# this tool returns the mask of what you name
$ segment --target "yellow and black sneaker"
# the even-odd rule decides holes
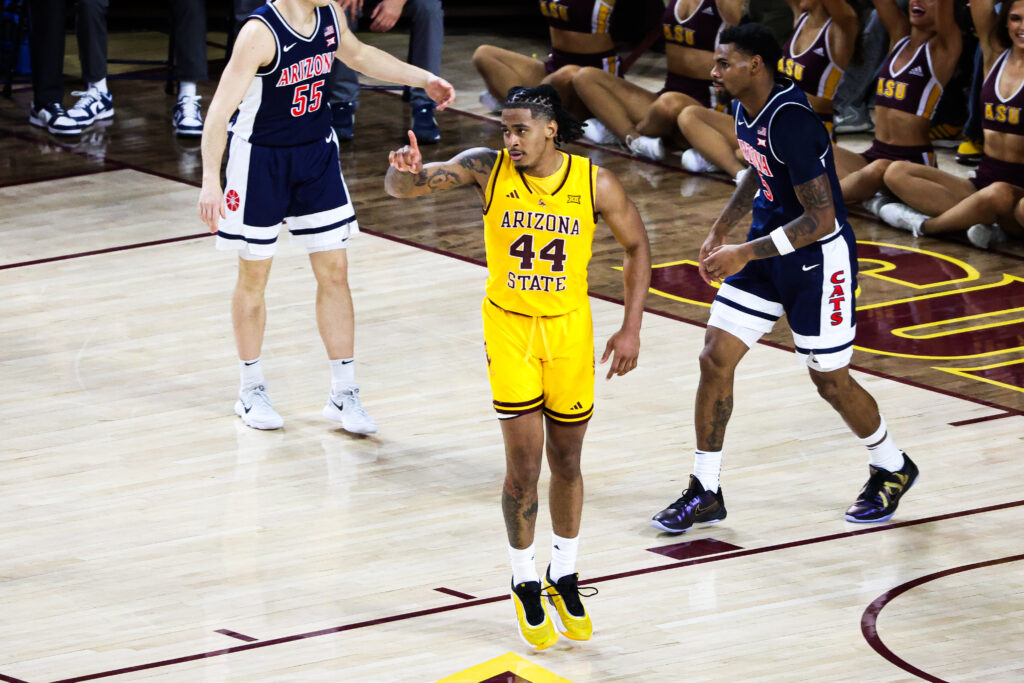
[[[978,166],[983,156],[983,141],[967,139],[959,145],[955,158],[957,164],[967,166]]]
[[[550,565],[545,576],[544,593],[555,610],[553,617],[557,630],[563,635],[572,640],[583,641],[589,640],[592,635],[592,622],[581,601],[582,590],[588,591],[587,597],[597,594],[597,587],[586,587],[580,589],[578,585],[578,574],[576,573],[562,577],[555,583],[550,579]]]
[[[543,650],[556,643],[558,639],[558,635],[541,599],[541,585],[539,581],[528,581],[511,585],[511,596],[515,608],[520,635],[526,644],[537,650]]]
[[[870,478],[860,492],[857,499],[847,510],[845,516],[846,521],[862,523],[887,521],[892,517],[902,497],[916,481],[920,472],[914,462],[904,453],[904,465],[899,471],[892,472],[869,465]]]

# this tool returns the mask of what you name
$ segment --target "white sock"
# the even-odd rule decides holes
[[[183,97],[194,97],[196,94],[196,82],[186,81],[181,81],[179,85],[179,91],[178,95],[179,99]]]
[[[574,574],[579,542],[579,536],[570,539],[559,536],[552,531],[552,549],[549,573],[551,581],[556,582],[561,578],[568,575]]]
[[[94,89],[104,94],[108,93],[107,80],[105,76],[104,78],[94,83],[89,83],[89,89]]]
[[[524,582],[531,581],[539,581],[539,576],[536,569],[534,544],[532,544],[524,549],[517,549],[509,545],[508,550],[513,573],[513,583],[517,585]]]
[[[355,386],[354,373],[354,358],[339,359],[330,360],[331,374],[331,391],[333,395]]]
[[[717,492],[720,484],[720,477],[722,457],[722,451],[707,452],[697,449],[694,453],[694,474],[706,491],[711,492]]]
[[[258,356],[255,360],[239,360],[240,378],[240,384],[243,391],[254,386],[261,385],[265,385],[265,380],[262,369],[261,360]]]
[[[887,426],[884,417],[880,416],[880,424],[876,432],[868,437],[859,440],[867,448],[869,455],[869,462],[872,466],[892,472],[900,470],[904,464],[903,452],[895,445],[894,441],[887,431]]]

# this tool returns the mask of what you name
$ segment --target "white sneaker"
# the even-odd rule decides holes
[[[112,95],[108,92],[102,92],[95,88],[91,88],[86,91],[74,91],[70,94],[79,98],[73,106],[67,111],[67,115],[74,120],[81,126],[87,126],[98,120],[111,118],[114,114],[114,108],[112,102]]]
[[[911,232],[916,238],[923,235],[922,229],[923,223],[930,217],[904,204],[896,202],[891,202],[880,207],[877,214],[879,218],[892,227]]]
[[[709,173],[721,170],[709,161],[699,153],[696,149],[690,148],[682,152],[681,159],[681,164],[684,169],[693,173]]]
[[[1005,242],[1007,238],[1005,233],[998,225],[980,224],[976,224],[967,229],[967,237],[971,244],[981,249],[987,249],[991,246]]]
[[[51,103],[38,109],[33,106],[30,110],[30,124],[43,128],[55,135],[80,135],[83,131],[83,126],[68,116],[67,112],[60,103]]]
[[[341,423],[343,429],[349,432],[357,434],[371,434],[377,432],[378,426],[374,419],[366,413],[361,404],[359,397],[359,386],[354,386],[350,388],[337,393],[332,391],[328,401],[323,410],[323,415],[328,419]]]
[[[175,133],[180,136],[202,136],[203,123],[199,101],[203,97],[186,95],[179,97],[173,111],[172,123]]]
[[[633,154],[657,161],[663,161],[665,157],[664,146],[661,138],[645,136],[627,139],[627,145],[629,149]]]
[[[283,419],[273,408],[264,385],[257,385],[240,391],[238,399],[235,404],[234,409],[236,413],[248,426],[256,429],[269,430],[280,429],[283,425]]]
[[[490,113],[500,113],[503,109],[503,103],[490,93],[489,91],[485,90],[480,93],[479,97],[479,101]]]
[[[590,118],[585,121],[583,136],[588,141],[598,144],[614,144],[620,141],[615,134],[596,118]]]
[[[862,206],[870,213],[875,216],[880,216],[879,212],[882,206],[897,201],[889,195],[882,193],[877,193],[872,197],[862,202]]]

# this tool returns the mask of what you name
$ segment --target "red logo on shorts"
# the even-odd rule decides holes
[[[240,205],[240,198],[237,192],[233,190],[229,190],[225,196],[225,201],[228,209],[232,211],[236,211]]]

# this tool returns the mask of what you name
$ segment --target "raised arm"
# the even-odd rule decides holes
[[[937,48],[950,51],[954,64],[959,58],[962,47],[962,32],[956,20],[954,12],[954,4],[957,0],[936,0],[936,28]]]
[[[910,33],[910,28],[909,17],[902,11],[899,8],[894,0],[872,0],[881,21],[888,32],[890,42],[889,47],[890,52],[895,44],[895,43]]]
[[[620,329],[609,338],[600,362],[605,363],[611,356],[612,360],[606,378],[610,379],[614,375],[624,375],[636,367],[640,343],[639,335],[642,315],[651,277],[650,250],[647,234],[641,216],[614,174],[601,167],[597,174],[595,193],[595,207],[625,252],[623,263],[624,291],[624,317]]]
[[[398,198],[415,197],[467,186],[476,188],[481,198],[498,155],[497,151],[486,148],[474,148],[462,152],[446,162],[435,162],[424,165],[414,133],[408,132],[410,144],[389,153],[390,166],[385,177],[385,189],[389,195]]]
[[[201,143],[203,174],[199,205],[199,216],[212,232],[217,232],[218,218],[225,215],[222,189],[220,180],[221,168],[227,137],[227,128],[230,117],[236,110],[260,67],[270,64],[276,56],[276,44],[270,31],[261,21],[248,21],[243,26],[235,42],[231,58],[225,68],[207,113]]]
[[[725,23],[731,26],[738,26],[747,9],[747,0],[717,0],[717,7],[721,16]]]
[[[969,5],[972,18],[979,40],[983,55],[984,69],[986,73],[1004,48],[996,37],[997,16],[994,10],[994,0],[971,0]]]
[[[786,0],[786,4],[790,9],[793,15],[793,19],[794,29],[799,18],[802,13],[799,6],[800,3],[799,0]]]
[[[833,21],[829,35],[830,47],[833,57],[841,68],[846,68],[853,56],[860,28],[857,13],[847,0],[823,0],[823,5]]]
[[[332,5],[338,17],[338,48],[335,55],[352,69],[376,79],[422,88],[437,104],[437,110],[443,109],[455,100],[455,89],[446,80],[425,70],[402,61],[381,50],[363,43],[356,38],[348,28],[343,11],[336,5]]]

